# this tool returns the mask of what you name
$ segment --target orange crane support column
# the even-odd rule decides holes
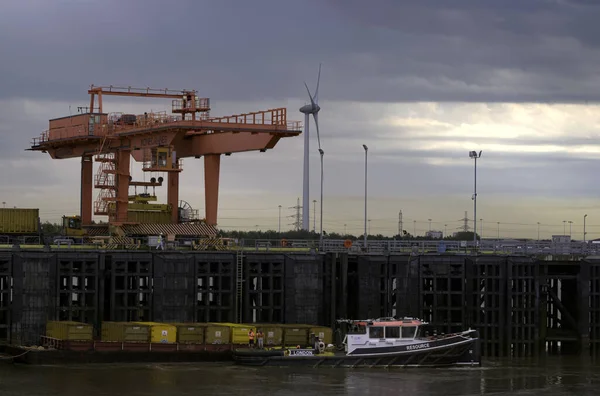
[[[80,207],[81,225],[88,225],[92,224],[92,211],[93,189],[93,160],[91,156],[82,156],[81,161],[81,186]]]
[[[116,187],[117,185],[116,194],[116,215],[115,222],[121,224],[128,221],[128,201],[130,177],[130,168],[131,150],[119,150],[117,153],[117,174]]]
[[[179,217],[178,207],[179,179],[179,172],[168,172],[167,200],[167,202],[171,207],[171,223],[178,223]]]
[[[217,225],[218,200],[219,188],[220,157],[220,154],[204,155],[205,190],[205,219],[207,224],[212,225]]]

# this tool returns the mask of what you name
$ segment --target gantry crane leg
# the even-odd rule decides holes
[[[93,190],[93,158],[90,156],[81,156],[81,184],[80,207],[80,213],[82,225],[90,225],[92,222],[92,212]]]
[[[121,150],[117,152],[117,157],[116,204],[116,214],[115,223],[122,224],[128,222],[128,210],[130,174],[130,170],[131,150]]]
[[[167,195],[167,202],[171,207],[171,223],[178,223],[179,217],[178,204],[179,206],[179,172],[168,172]]]

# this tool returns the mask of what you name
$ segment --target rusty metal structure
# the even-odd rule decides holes
[[[163,178],[152,178],[150,182],[133,181],[130,175],[131,158],[142,164],[143,171],[167,173],[167,204],[171,209],[171,223],[178,223],[179,185],[179,175],[182,170],[182,158],[204,158],[205,223],[213,226],[217,224],[220,164],[222,155],[250,151],[264,152],[275,147],[281,138],[296,136],[301,133],[301,123],[287,121],[286,107],[222,117],[210,117],[210,99],[197,96],[197,91],[103,86],[92,85],[88,91],[90,97],[89,108],[83,113],[50,120],[49,129],[33,140],[30,150],[47,153],[54,159],[81,158],[81,221],[84,226],[92,223],[92,214],[108,216],[110,225],[124,226],[136,223],[128,218],[129,186],[154,187],[162,185]],[[171,99],[171,115],[164,112],[147,112],[141,115],[102,112],[104,96],[137,97]],[[100,163],[97,175],[93,175],[93,160]],[[93,188],[101,190],[93,203]]]

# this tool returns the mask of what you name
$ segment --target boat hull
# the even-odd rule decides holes
[[[480,366],[481,362],[478,338],[455,337],[454,342],[448,342],[448,340],[440,340],[441,342],[427,342],[428,345],[415,349],[406,349],[406,346],[398,347],[394,351],[392,346],[385,351],[371,351],[367,349],[360,350],[364,353],[348,354],[339,353],[329,354],[316,354],[313,349],[299,350],[270,350],[238,349],[234,351],[233,357],[236,364],[254,366],[274,366],[287,367],[300,366],[353,368],[376,367],[390,368],[395,367],[436,367],[459,366]]]

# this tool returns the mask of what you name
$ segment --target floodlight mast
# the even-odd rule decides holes
[[[478,153],[475,151],[470,151],[468,156],[474,160],[474,192],[472,198],[474,202],[474,220],[473,218],[474,224],[473,230],[474,235],[473,237],[474,247],[475,250],[477,246],[477,226],[476,222],[477,216],[477,159],[481,157],[482,150]]]

